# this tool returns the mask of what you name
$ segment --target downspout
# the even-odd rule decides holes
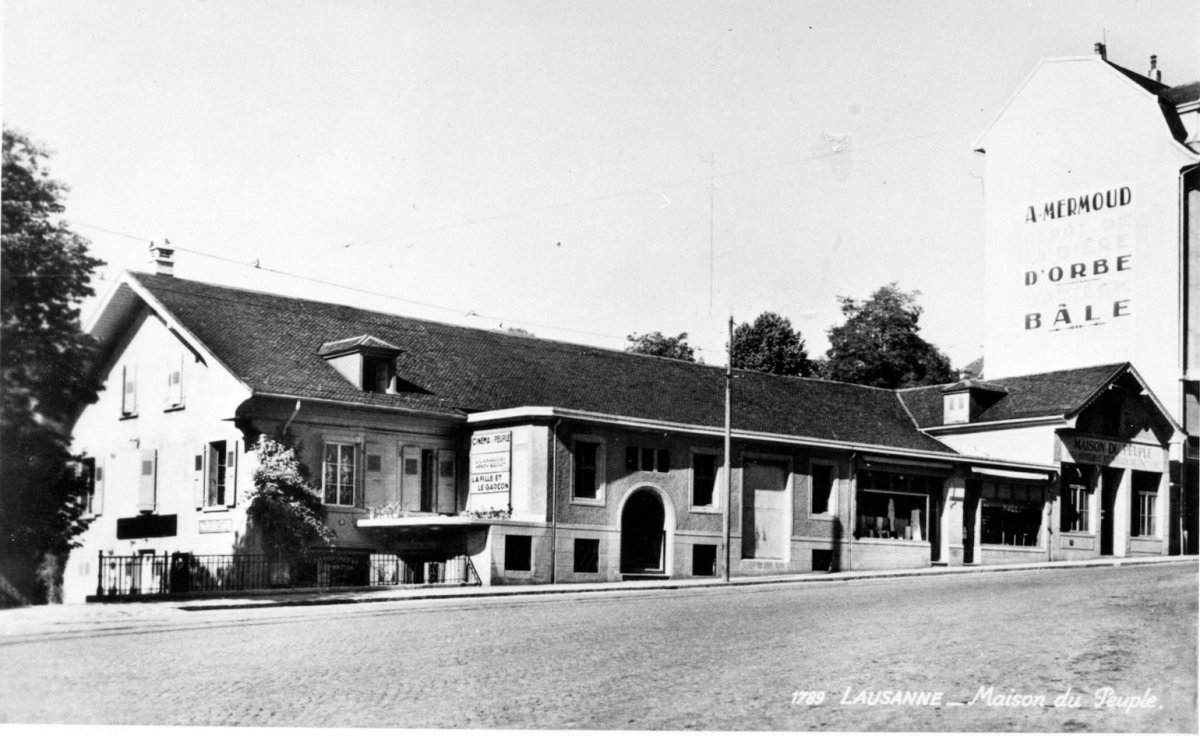
[[[285,436],[291,424],[301,409],[301,399],[296,401],[295,407],[280,433]]]
[[[557,556],[557,489],[558,485],[557,466],[558,431],[563,420],[559,418],[552,427],[551,439],[552,443],[551,505],[551,550],[550,583],[554,584],[556,580]]]

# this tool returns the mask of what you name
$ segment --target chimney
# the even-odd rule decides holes
[[[1161,83],[1162,76],[1161,71],[1157,69],[1157,55],[1152,54],[1150,57],[1150,69],[1146,76],[1155,81]]]
[[[1094,50],[1095,54],[1099,56],[1103,60],[1107,60],[1106,51],[1106,45],[1100,42],[1094,43]]]
[[[169,240],[164,240],[164,245],[158,246],[152,241],[149,247],[151,256],[150,261],[154,266],[154,273],[162,275],[173,276],[174,263],[173,258],[174,249],[170,245]]]

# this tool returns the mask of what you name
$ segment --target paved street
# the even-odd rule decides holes
[[[1191,564],[920,577],[840,583],[387,603],[243,611],[177,612],[89,635],[0,640],[0,721],[7,723],[73,723],[271,726],[332,726],[748,730],[1077,731],[1196,732],[1197,568]]]

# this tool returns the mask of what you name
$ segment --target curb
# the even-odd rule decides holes
[[[1199,556],[1173,556],[1175,557],[1122,558],[1061,562],[1012,564],[1006,565],[941,567],[895,570],[805,574],[693,582],[683,581],[636,584],[617,582],[592,585],[575,583],[533,586],[492,586],[449,589],[430,589],[426,592],[407,592],[391,594],[375,592],[365,592],[356,596],[333,595],[329,597],[255,601],[251,599],[244,603],[215,602],[209,605],[202,604],[176,605],[171,607],[186,611],[234,610],[282,607],[292,607],[431,600],[555,595],[566,594],[702,589],[772,585],[831,584],[875,579],[882,580],[903,578],[1032,571],[1039,570],[1053,571],[1074,569],[1195,563],[1200,562]]]

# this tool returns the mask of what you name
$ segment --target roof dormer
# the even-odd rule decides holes
[[[363,335],[324,343],[317,353],[351,383],[365,392],[378,393],[397,393],[396,360],[403,352],[400,348],[370,335]]]
[[[1008,393],[1007,389],[998,385],[972,379],[968,379],[942,388],[943,400],[943,425],[968,423],[976,420],[982,412],[993,405]]]

